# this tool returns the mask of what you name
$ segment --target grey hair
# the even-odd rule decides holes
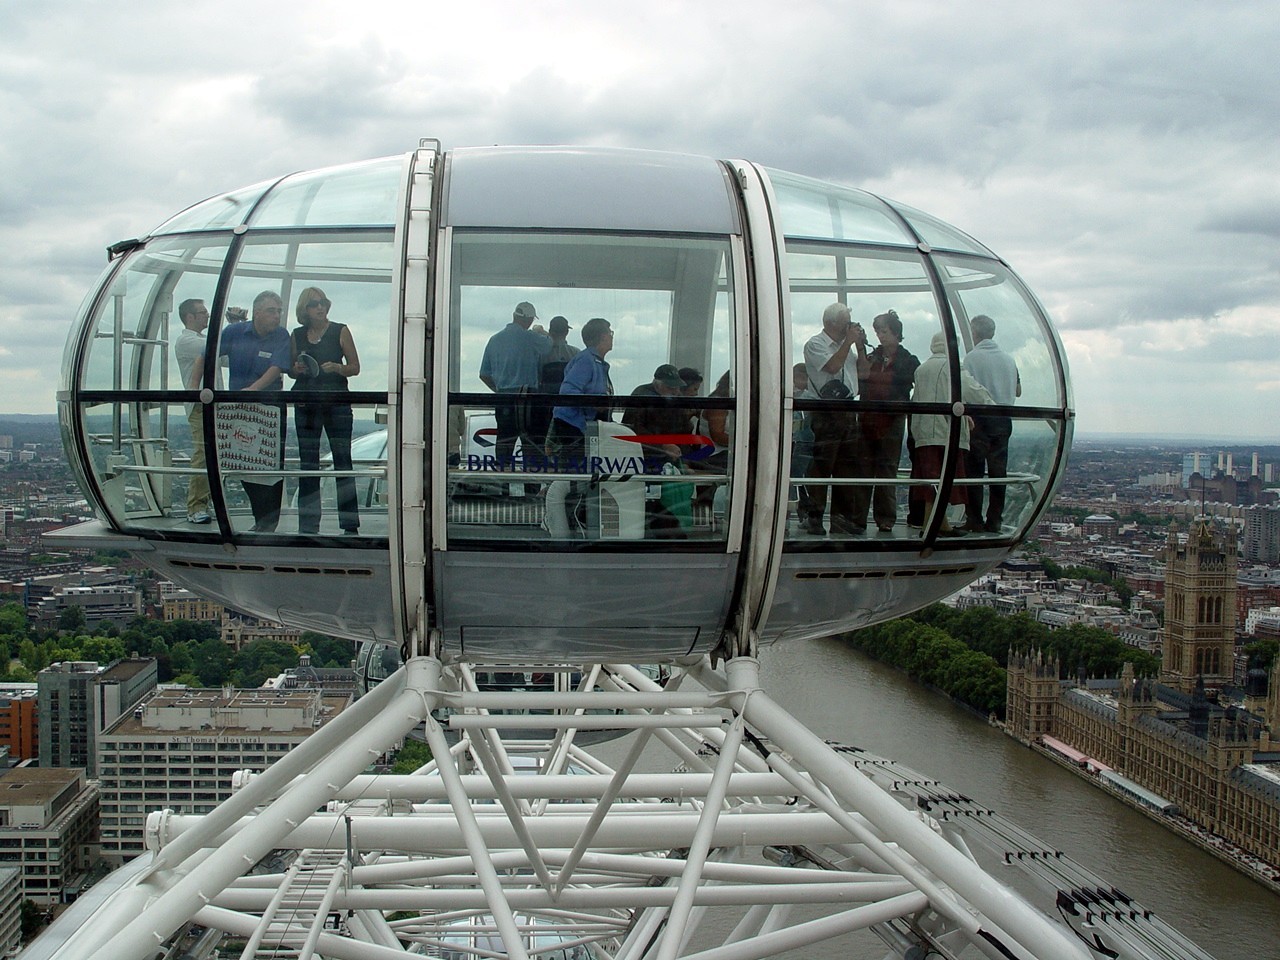
[[[990,317],[984,314],[975,316],[970,320],[970,327],[975,340],[979,341],[993,338],[995,333],[996,327],[995,321]]]
[[[824,309],[822,320],[824,326],[838,321],[851,319],[851,313],[850,309],[846,304],[839,302],[833,302]]]

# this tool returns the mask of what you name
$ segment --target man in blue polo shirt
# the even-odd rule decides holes
[[[583,326],[581,334],[585,348],[567,363],[560,389],[560,397],[584,396],[605,397],[613,393],[606,356],[613,348],[613,332],[608,321],[602,318],[592,318]],[[588,423],[609,418],[609,410],[594,403],[586,406],[566,405],[553,407],[553,417],[547,441],[548,450],[561,471],[569,473],[586,472],[583,460],[586,454],[585,430]],[[568,538],[571,530],[582,525],[584,518],[585,482],[560,480],[552,483],[547,493],[546,524],[553,537]]]
[[[228,384],[231,391],[278,391],[281,387],[282,372],[291,367],[289,335],[281,328],[282,300],[275,292],[269,290],[259,293],[253,302],[251,322],[232,322],[222,329],[218,355],[228,357]],[[254,516],[253,532],[273,532],[278,525],[283,487],[283,478],[244,476],[242,482]],[[282,466],[285,435],[285,422],[283,405],[245,405],[245,419],[263,423],[263,436],[275,435],[275,442],[262,445],[272,450],[270,458],[278,469]],[[229,311],[229,319],[237,314]]]

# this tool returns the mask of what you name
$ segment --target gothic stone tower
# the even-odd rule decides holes
[[[1040,650],[1031,650],[1024,654],[1011,651],[1008,660],[1006,726],[1017,735],[1030,741],[1044,734],[1051,734],[1056,707],[1061,691],[1059,676],[1060,665],[1056,658],[1046,658]]]
[[[1203,677],[1206,687],[1223,686],[1232,680],[1236,597],[1236,535],[1234,529],[1214,530],[1206,520],[1192,523],[1184,542],[1179,539],[1176,525],[1171,526],[1166,547],[1165,618],[1161,677],[1163,682],[1188,694],[1194,690],[1197,677]]]

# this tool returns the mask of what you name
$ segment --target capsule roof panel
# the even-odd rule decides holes
[[[709,158],[640,150],[621,150],[585,147],[462,148],[450,152],[444,221],[447,226],[493,228],[537,228],[644,231],[725,235],[739,232],[738,218],[722,164]]]

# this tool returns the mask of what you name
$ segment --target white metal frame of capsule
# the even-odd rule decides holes
[[[633,150],[551,147],[441,149],[431,140],[404,157],[296,174],[196,204],[141,239],[112,246],[112,261],[69,337],[60,406],[69,455],[102,519],[59,533],[63,543],[131,549],[175,582],[244,610],[323,632],[476,663],[526,653],[527,662],[672,661],[753,651],[758,644],[825,635],[889,618],[946,595],[1008,556],[1041,516],[1062,474],[1073,419],[1062,348],[1043,310],[1003,261],[977,242],[932,217],[867,193],[741,162]],[[543,316],[567,310],[577,331],[590,315],[606,315],[621,331],[613,360],[614,419],[661,402],[632,394],[660,361],[701,367],[709,386],[726,370],[726,392],[688,398],[691,412],[729,415],[729,441],[708,458],[692,426],[672,476],[635,457],[630,428],[600,429],[586,439],[601,455],[579,467],[539,464],[522,443],[518,466],[480,457],[484,419],[509,400],[477,386],[481,352],[518,300],[530,296]],[[290,441],[304,397],[287,389],[262,393],[226,389],[213,347],[230,327],[226,308],[245,305],[264,287],[291,301],[307,285],[324,288],[361,346],[363,370],[347,394],[358,429],[382,444],[347,472],[303,463]],[[796,392],[791,371],[832,301],[845,302],[865,328],[878,311],[900,311],[906,347],[923,360],[934,334],[943,336],[951,388],[945,397],[873,396],[869,387],[848,403]],[[820,478],[804,468],[830,441],[801,439],[821,419],[868,435],[877,421],[900,434],[932,417],[942,460],[934,474],[923,473],[900,448],[878,467],[842,453]],[[961,366],[974,343],[973,317],[984,311],[998,318],[997,339],[1018,364],[1023,393],[1013,405],[965,401]],[[360,535],[342,537],[333,503],[325,503],[319,533],[302,533],[294,487],[317,477],[327,490],[350,474],[359,485]],[[174,374],[178,305],[199,294],[213,314],[199,391]],[[1006,477],[960,476],[970,416],[1004,418],[1011,432]],[[943,538],[947,501],[960,490],[1007,491],[1003,521],[963,538]],[[283,410],[275,464],[238,459],[230,438],[246,408]],[[816,515],[814,490],[833,503],[841,490],[889,491],[893,518],[866,513],[867,532],[844,529],[848,516]],[[256,477],[283,481],[281,518],[273,530],[256,530],[240,487]],[[212,487],[211,524],[188,524],[181,493],[201,477]],[[581,529],[549,515],[566,488],[579,490],[586,505]],[[547,415],[564,398],[523,395],[521,416]],[[193,462],[186,407],[207,442],[204,468]],[[913,518],[910,504],[917,491],[931,491],[933,504]],[[513,500],[508,489],[526,485],[537,494]]]
[[[884,945],[885,955],[1083,960],[1101,953],[1124,958],[1208,958],[1127,898],[1108,907],[1103,886],[1082,911],[1062,910],[1062,898],[1089,891],[1087,877],[1067,859],[1043,854],[1044,911],[988,874],[974,854],[993,815],[937,820],[905,788],[920,781],[867,756],[859,765],[795,721],[759,687],[756,661],[739,657],[721,674],[704,662],[677,669],[664,688],[625,664],[592,667],[576,693],[495,694],[478,691],[467,666],[418,657],[265,772],[239,777],[239,790],[207,817],[158,812],[148,817],[148,853],[70,909],[23,954],[25,960],[144,960],[196,923],[244,942],[240,955],[383,960],[415,955],[595,957],[612,960],[756,960],[792,949],[841,949],[843,935],[870,930]],[[366,775],[369,758],[420,724],[436,758],[411,776]],[[573,732],[595,722],[634,730],[622,760],[609,767],[575,745]],[[998,824],[985,837],[1000,851],[1036,849],[1034,839]],[[557,727],[550,743],[523,740],[522,726]],[[451,744],[432,712],[445,705],[459,739]],[[659,751],[676,772],[641,774]],[[255,872],[254,866],[272,853],[283,854],[277,872]],[[549,708],[555,717],[496,713],[516,707]],[[584,710],[620,707],[623,715],[594,718]],[[518,761],[538,757],[536,772]]]

